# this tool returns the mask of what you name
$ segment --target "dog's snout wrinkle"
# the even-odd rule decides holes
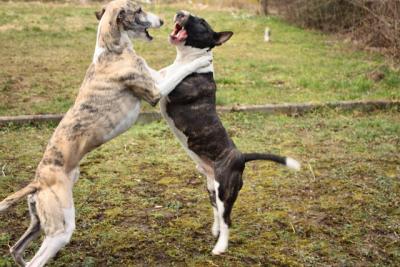
[[[180,10],[182,11],[178,11],[174,17],[174,22],[182,23],[189,17],[190,13],[188,11]]]
[[[178,11],[176,15],[182,17],[189,16],[190,12],[183,10],[179,10],[181,11]]]

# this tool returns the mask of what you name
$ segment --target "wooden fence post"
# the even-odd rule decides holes
[[[260,11],[262,15],[268,15],[268,0],[260,0]]]

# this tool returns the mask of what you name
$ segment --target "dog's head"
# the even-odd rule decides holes
[[[229,31],[219,32],[215,32],[207,22],[202,18],[193,15],[186,11],[178,11],[174,18],[175,25],[173,31],[170,35],[170,42],[175,45],[180,46],[187,46],[196,48],[201,49],[207,48],[211,49],[217,46],[221,45],[227,41],[233,36],[233,32]]]
[[[98,20],[107,20],[111,28],[117,28],[121,32],[126,31],[131,38],[139,38],[151,41],[153,39],[147,30],[150,28],[158,28],[163,25],[163,21],[157,16],[149,12],[144,11],[140,4],[130,0],[114,0],[109,3],[103,7],[101,11],[95,12],[95,14]]]

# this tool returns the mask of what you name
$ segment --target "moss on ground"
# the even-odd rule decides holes
[[[275,116],[237,113],[222,115],[223,122],[240,149],[244,151],[267,151],[293,156],[303,162],[302,172],[295,173],[271,163],[259,162],[248,164],[245,171],[244,185],[233,212],[233,224],[229,253],[220,257],[212,257],[210,252],[215,241],[210,232],[212,213],[205,188],[205,179],[196,172],[194,165],[179,146],[163,121],[135,127],[87,156],[81,165],[81,177],[74,190],[77,213],[77,229],[70,243],[49,266],[185,266],[264,266],[268,265],[293,266],[398,266],[400,262],[400,202],[400,118],[397,111],[367,114],[326,112],[299,117]],[[0,174],[0,198],[19,189],[31,179],[48,139],[53,131],[53,126],[28,127],[11,127],[0,129],[0,167],[5,172]],[[0,265],[12,266],[8,249],[22,234],[29,222],[26,204],[20,203],[6,214],[0,216]],[[39,247],[36,242],[29,250],[28,256]]]

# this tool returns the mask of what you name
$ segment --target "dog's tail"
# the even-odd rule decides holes
[[[301,167],[301,164],[296,160],[292,158],[288,157],[284,157],[272,154],[254,153],[244,153],[243,155],[245,163],[246,162],[247,162],[255,160],[266,160],[273,161],[286,166],[291,169],[298,171]]]
[[[33,193],[37,191],[39,187],[38,183],[35,181],[32,182],[22,189],[14,193],[6,198],[1,202],[0,203],[0,213],[5,211],[6,210],[11,206],[16,203],[22,198],[29,194]]]

